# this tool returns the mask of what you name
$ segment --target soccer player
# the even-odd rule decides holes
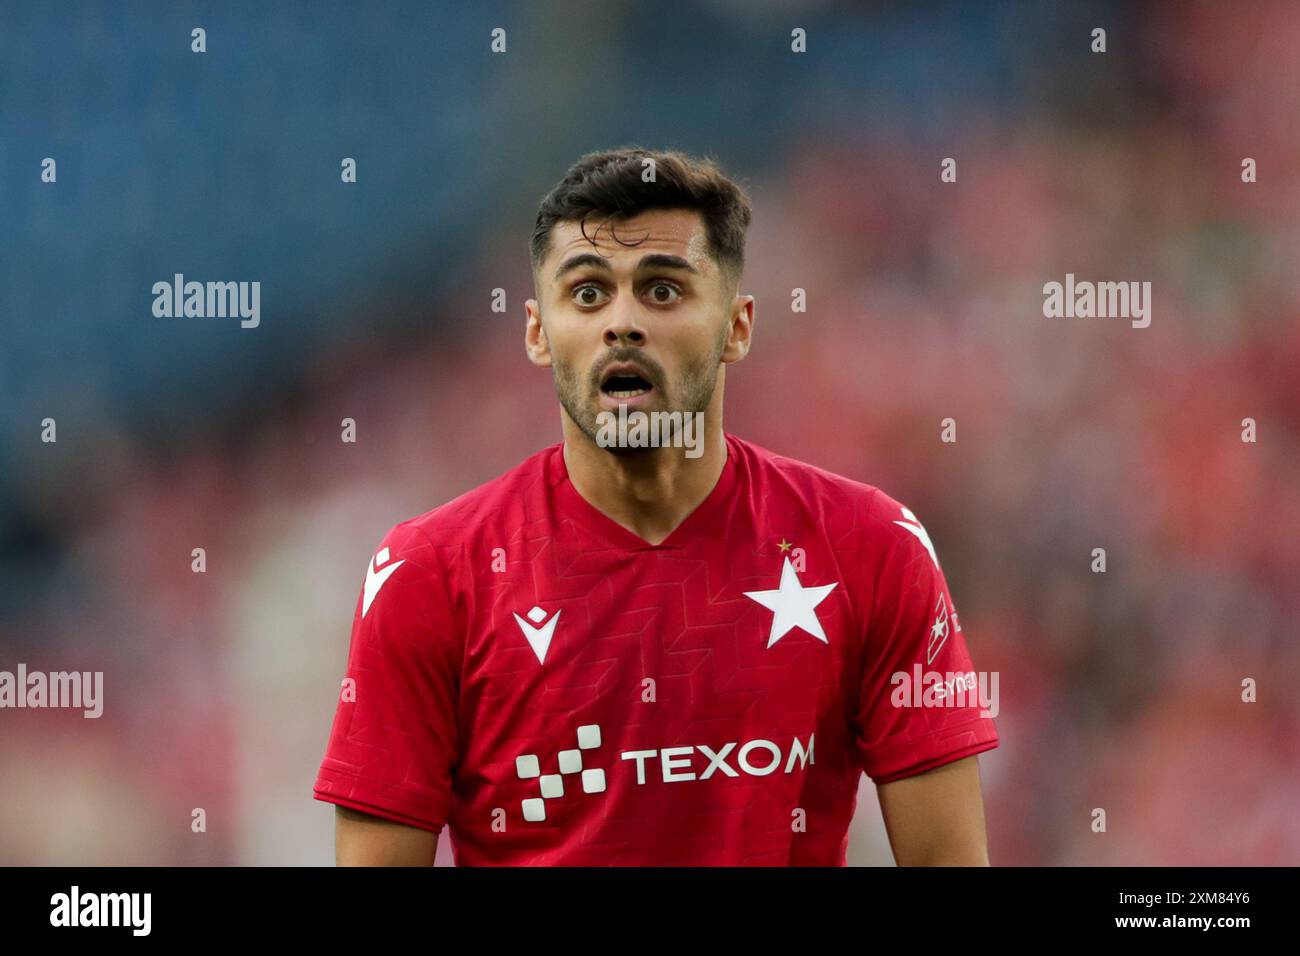
[[[336,805],[336,859],[344,865],[431,865],[445,825],[457,865],[843,865],[862,772],[875,782],[895,859],[901,865],[988,865],[977,755],[999,744],[994,724],[975,692],[972,664],[934,546],[914,514],[879,489],[767,451],[723,430],[725,372],[750,350],[755,299],[738,293],[751,206],[744,192],[710,161],[633,147],[583,156],[541,203],[530,247],[536,298],[526,301],[525,345],[532,364],[553,370],[564,438],[500,477],[390,530],[371,559],[354,617],[347,672],[314,796]],[[703,422],[692,444],[686,426],[651,446],[634,433],[632,413],[675,412]],[[922,672],[948,678],[914,687]]]

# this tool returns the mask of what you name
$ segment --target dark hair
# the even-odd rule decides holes
[[[629,218],[649,209],[691,209],[699,212],[704,222],[710,251],[729,284],[738,282],[744,266],[745,232],[751,220],[750,200],[741,187],[725,175],[711,159],[692,157],[676,150],[651,150],[636,146],[626,146],[613,150],[590,153],[580,158],[543,200],[539,208],[530,248],[534,274],[548,253],[551,231],[558,221],[577,221],[585,233],[585,220],[591,216]],[[643,182],[644,160],[654,160],[655,182]]]

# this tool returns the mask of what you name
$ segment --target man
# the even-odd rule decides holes
[[[441,828],[448,827],[457,865],[843,865],[861,772],[874,778],[896,861],[904,865],[988,865],[976,754],[998,745],[997,732],[974,694],[958,694],[951,680],[927,707],[894,691],[920,671],[965,675],[973,669],[934,547],[915,516],[881,491],[756,447],[723,431],[724,373],[750,349],[755,299],[738,293],[750,201],[714,164],[675,153],[628,148],[583,157],[542,202],[531,246],[536,298],[526,302],[526,350],[533,364],[553,370],[565,439],[462,497],[392,528],[372,558],[354,620],[347,675],[314,795],[336,805],[336,857],[340,864],[432,865]],[[677,412],[701,428],[678,427],[656,446],[632,436],[637,413]]]

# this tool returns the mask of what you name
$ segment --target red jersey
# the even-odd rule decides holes
[[[448,826],[456,865],[843,865],[862,772],[880,785],[998,746],[995,725],[975,694],[953,694],[952,675],[976,677],[931,539],[912,513],[877,489],[779,455],[728,434],[726,464],[712,492],[662,544],[650,545],[591,506],[569,481],[560,443],[549,447],[500,477],[389,532],[369,565],[353,623],[347,675],[315,787],[316,798],[435,832]],[[930,683],[930,707],[900,690],[924,672],[948,676]]]

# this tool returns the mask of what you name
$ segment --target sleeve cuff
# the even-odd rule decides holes
[[[974,720],[940,732],[934,735],[918,748],[915,741],[901,744],[875,759],[864,761],[864,770],[877,786],[922,773],[966,757],[997,748],[1000,742],[993,722],[985,717]]]
[[[315,799],[345,807],[393,821],[437,833],[446,825],[442,815],[431,812],[431,798],[349,774],[322,769],[317,779],[313,795]]]

